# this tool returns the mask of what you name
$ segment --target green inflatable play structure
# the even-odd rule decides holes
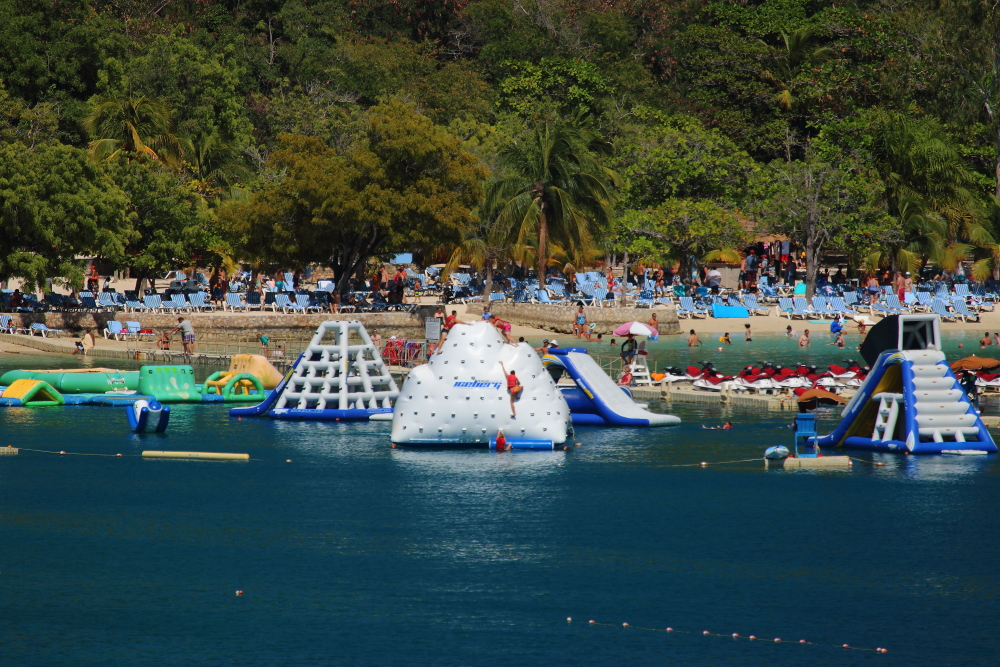
[[[0,394],[0,405],[15,407],[40,407],[65,405],[65,400],[61,394],[45,381],[29,379],[17,379]]]
[[[139,371],[138,390],[140,394],[152,396],[161,403],[182,402],[201,402],[201,395],[195,382],[194,369],[189,365],[164,365],[162,366],[142,366]]]
[[[11,370],[0,376],[0,386],[8,386],[21,379],[44,381],[60,392],[69,394],[90,393],[103,393],[119,390],[138,390],[140,372],[134,371],[122,371],[104,368],[86,369],[28,370]]]

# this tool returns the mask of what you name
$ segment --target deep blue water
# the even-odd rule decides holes
[[[995,626],[1000,488],[996,458],[861,456],[888,464],[878,468],[859,462],[851,472],[768,471],[758,462],[703,468],[670,465],[758,457],[769,443],[788,442],[787,415],[675,405],[685,424],[670,430],[581,429],[570,453],[391,450],[387,424],[341,425],[230,419],[221,405],[177,406],[167,435],[132,436],[120,408],[0,409],[0,442],[22,447],[108,454],[173,449],[249,452],[250,463],[187,462],[24,453],[0,461],[0,664],[21,665],[628,665],[657,663],[789,665],[996,664],[1000,648]],[[700,636],[702,630],[766,638],[756,642]],[[891,649],[887,656],[838,648],[842,644]],[[701,423],[736,422],[734,432],[705,431]],[[775,644],[773,638],[811,640],[819,645]],[[643,631],[669,626],[690,634]],[[28,365],[4,357],[2,368]],[[823,413],[824,428],[836,421],[833,413]]]

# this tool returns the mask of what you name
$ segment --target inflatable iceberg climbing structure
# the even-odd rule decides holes
[[[367,420],[374,415],[391,413],[393,402],[399,394],[399,390],[379,352],[363,325],[357,321],[328,321],[320,325],[308,346],[290,370],[264,402],[256,406],[231,409],[230,414],[234,416],[257,416],[265,414],[275,419],[334,421],[350,421]]]
[[[953,452],[997,452],[997,447],[983,422],[940,351],[940,327],[937,315],[913,314],[886,317],[872,328],[860,349],[871,369],[864,383],[843,410],[841,423],[834,432],[817,440],[821,447],[840,447],[917,454],[934,454]]]
[[[406,378],[395,405],[391,434],[392,442],[400,445],[441,447],[454,446],[489,447],[501,428],[512,448],[550,449],[567,441],[573,435],[569,406],[549,374],[544,369],[539,355],[527,344],[511,345],[504,342],[494,327],[485,322],[468,325],[455,325],[438,355],[433,354],[428,364],[415,367]],[[504,369],[515,372],[524,389],[515,403],[516,417],[511,417],[511,408]]]

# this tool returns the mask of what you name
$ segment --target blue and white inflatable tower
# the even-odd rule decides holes
[[[939,317],[932,314],[906,314],[886,317],[872,328],[860,349],[871,369],[864,383],[844,408],[841,423],[833,433],[817,440],[821,447],[840,447],[917,454],[976,452],[997,453],[997,447],[982,420],[950,368],[941,349]]]

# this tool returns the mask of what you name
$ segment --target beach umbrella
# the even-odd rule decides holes
[[[617,336],[624,336],[630,334],[644,336],[653,336],[658,334],[647,325],[637,321],[633,321],[624,323],[615,329],[613,333]]]
[[[1000,361],[989,358],[984,358],[973,355],[956,361],[951,364],[951,369],[954,371],[962,370],[967,371],[975,371],[993,368],[1000,366]]]

